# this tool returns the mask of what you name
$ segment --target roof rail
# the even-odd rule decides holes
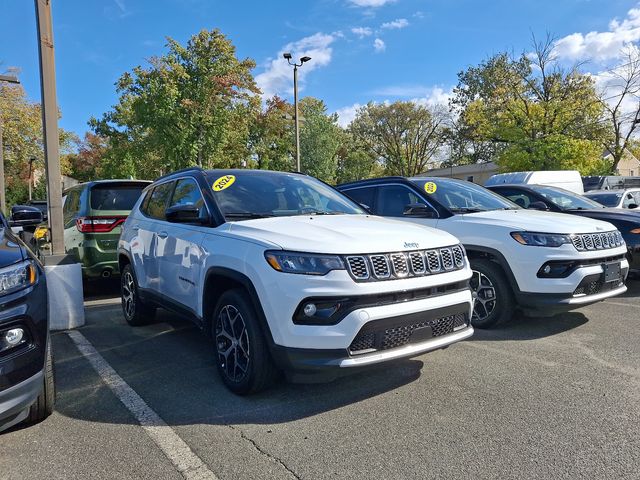
[[[193,171],[197,171],[201,172],[205,170],[202,167],[194,166],[193,167],[189,167],[177,170],[173,172],[171,172],[161,176],[154,180],[154,182],[163,179],[170,177],[174,175]]]

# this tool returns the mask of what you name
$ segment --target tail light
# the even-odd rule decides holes
[[[109,232],[126,221],[126,216],[102,216],[98,217],[79,217],[76,221],[76,225],[78,230],[83,233],[104,233]]]

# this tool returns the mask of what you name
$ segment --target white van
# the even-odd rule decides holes
[[[581,174],[575,170],[562,170],[560,171],[540,171],[516,172],[496,174],[492,176],[485,182],[485,186],[491,186],[505,184],[532,184],[552,186],[562,188],[581,195],[584,194],[584,189]]]

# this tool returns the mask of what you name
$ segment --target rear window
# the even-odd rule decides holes
[[[93,210],[105,210],[130,211],[140,196],[143,189],[146,185],[133,185],[129,184],[123,185],[111,185],[97,185],[92,188],[90,196],[90,208]]]

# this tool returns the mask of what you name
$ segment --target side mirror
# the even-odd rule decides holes
[[[549,208],[544,202],[540,201],[533,201],[535,202],[531,202],[528,208],[531,209],[542,211],[547,211],[550,209]]]
[[[436,218],[436,213],[430,208],[423,204],[410,204],[404,207],[403,216],[409,216],[421,218]]]
[[[630,209],[637,209],[638,207],[638,205],[634,203],[630,203],[632,204],[629,204],[627,208]]]
[[[43,222],[43,214],[38,208],[25,205],[12,206],[11,212],[10,225],[12,227],[29,227],[36,226]]]
[[[167,208],[165,211],[166,220],[173,223],[204,223],[204,219],[200,215],[200,209],[194,205],[186,204],[188,205],[179,205]]]

